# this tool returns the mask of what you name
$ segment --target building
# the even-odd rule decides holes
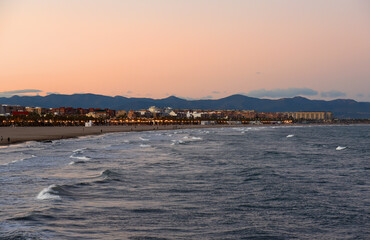
[[[90,113],[86,114],[86,116],[96,118],[103,118],[107,117],[107,113],[106,110],[95,110],[92,112],[88,112]]]
[[[137,112],[139,113],[141,118],[152,118],[155,113],[156,115],[156,112],[152,113],[152,112],[145,109],[141,110]]]
[[[215,125],[216,123],[216,121],[201,121],[201,125]]]
[[[29,114],[29,112],[25,111],[13,111],[12,114],[14,116],[28,116]]]
[[[289,112],[284,114],[289,118],[297,119],[312,120],[332,120],[333,117],[331,112],[324,112],[315,111],[311,112]]]
[[[123,110],[119,110],[117,111],[116,112],[116,117],[126,117],[127,115],[127,111]]]
[[[41,116],[41,115],[45,114],[47,110],[45,108],[37,107],[25,107],[25,110],[30,113],[35,113]]]
[[[93,121],[91,120],[87,121],[89,122],[85,122],[85,127],[92,127],[93,125]]]
[[[140,113],[132,110],[130,110],[127,115],[128,118],[130,119],[139,118],[140,117]]]
[[[8,116],[12,115],[13,112],[17,112],[21,111],[19,112],[25,111],[25,108],[21,106],[17,105],[0,105],[0,115],[4,116]]]
[[[261,119],[281,119],[287,116],[282,113],[272,112],[266,112],[268,113],[263,112],[261,113],[257,113],[257,117]]]

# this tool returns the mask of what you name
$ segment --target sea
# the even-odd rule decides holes
[[[253,127],[247,126],[220,128],[186,129],[105,134],[44,142],[32,142],[0,147],[0,239],[120,239],[143,240],[172,239],[370,239],[370,125],[305,125],[301,126],[265,126]]]

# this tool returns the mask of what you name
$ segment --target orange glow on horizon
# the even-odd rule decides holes
[[[370,90],[368,82],[370,75],[370,17],[364,9],[367,1],[327,1],[323,3],[301,2],[286,3],[282,1],[253,3],[246,1],[170,1],[164,0],[149,2],[125,1],[85,1],[73,2],[15,1],[5,0],[0,5],[0,77],[1,81],[0,92],[18,89],[39,89],[45,92],[57,92],[67,94],[86,92],[101,94],[161,98],[171,95],[198,98],[210,95],[217,98],[237,93],[247,93],[255,89],[294,88],[310,88],[319,91],[344,91],[350,98],[362,93],[365,100],[370,100]]]

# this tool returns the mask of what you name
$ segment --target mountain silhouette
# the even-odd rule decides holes
[[[163,99],[141,98],[130,98],[119,96],[114,97],[94,94],[75,94],[69,95],[55,94],[44,96],[13,96],[9,98],[3,97],[0,98],[0,104],[4,104],[50,108],[62,107],[101,108],[108,108],[118,110],[133,110],[146,109],[151,106],[164,107],[171,107],[175,109],[200,109],[207,110],[226,109],[249,110],[255,110],[258,112],[284,112],[307,111],[332,111],[335,118],[347,118],[370,119],[370,102],[359,102],[349,99],[338,99],[329,101],[321,100],[312,100],[302,97],[284,98],[275,100],[254,98],[242,95],[233,95],[220,99],[198,100],[187,100],[172,96]]]

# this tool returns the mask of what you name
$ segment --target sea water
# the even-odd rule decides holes
[[[370,235],[370,125],[365,125],[345,126],[239,127],[232,128],[196,129],[143,132],[117,133],[54,141],[50,143],[30,142],[0,148],[0,239],[369,239]]]

